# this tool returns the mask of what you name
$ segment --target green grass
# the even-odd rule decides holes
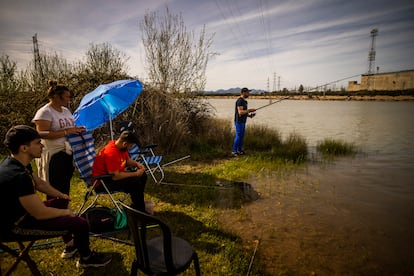
[[[240,189],[235,188],[232,183],[267,175],[282,177],[290,173],[307,159],[307,146],[305,140],[298,135],[292,134],[283,141],[277,131],[258,126],[249,127],[246,134],[245,147],[248,154],[234,158],[228,157],[233,137],[228,127],[224,124],[205,136],[195,140],[192,145],[191,159],[166,168],[166,184],[156,185],[149,180],[146,187],[146,198],[155,202],[156,215],[167,223],[175,235],[186,239],[192,244],[199,256],[202,275],[247,275],[254,248],[235,233],[224,231],[219,219],[219,215],[222,209],[233,209],[239,214],[245,201],[244,195]],[[82,270],[75,267],[76,260],[61,260],[60,255],[64,244],[55,239],[45,246],[35,247],[31,254],[43,275],[129,275],[131,263],[134,258],[134,251],[132,246],[91,236],[91,247],[96,250],[111,253],[114,259],[106,268]],[[86,190],[84,183],[75,175],[72,180],[71,193],[71,208],[77,211],[83,200]],[[256,255],[249,275],[265,275],[264,266],[265,256]],[[6,253],[0,253],[2,269],[10,264],[11,259]],[[28,275],[30,270],[23,264],[19,264],[16,275]],[[127,234],[116,234],[117,238],[128,239]],[[194,271],[191,267],[184,275],[194,275]],[[110,205],[109,200],[101,200],[101,205]]]
[[[277,160],[292,161],[298,163],[306,161],[308,154],[307,145],[305,139],[298,134],[294,133],[290,134],[284,141],[278,130],[260,125],[247,125],[243,149],[249,154],[254,156],[258,155],[273,161]],[[221,120],[212,120],[210,125],[205,127],[206,130],[201,137],[195,137],[190,146],[192,160],[202,161],[220,159],[226,158],[230,156],[231,149],[234,137],[234,134],[229,121]]]
[[[146,198],[154,201],[156,205],[156,215],[166,222],[171,228],[175,235],[186,239],[191,243],[199,255],[201,269],[203,275],[243,275],[247,272],[253,249],[245,247],[240,238],[236,234],[227,232],[221,229],[216,213],[221,207],[217,198],[219,193],[214,177],[202,170],[195,172],[189,173],[184,169],[179,172],[175,168],[167,172],[167,182],[181,185],[156,185],[149,181],[146,188]],[[103,239],[91,237],[91,248],[99,251],[111,253],[114,259],[106,268],[86,269],[79,269],[75,267],[76,259],[68,260],[61,260],[60,255],[63,249],[63,244],[57,239],[41,242],[52,242],[44,246],[36,246],[30,254],[34,259],[43,275],[130,275],[130,266],[134,257],[134,251],[132,246]],[[72,179],[71,194],[71,208],[76,211],[82,202],[86,189],[82,181],[76,176]],[[11,259],[6,253],[0,253],[2,270],[10,265]],[[17,268],[15,275],[29,275],[29,270],[23,262]],[[251,271],[251,275],[263,275],[259,260]],[[238,191],[230,189],[224,193],[230,198],[238,197]],[[225,208],[240,208],[241,201],[237,203]],[[104,199],[99,201],[103,206],[111,203]],[[127,234],[116,234],[117,238],[127,238]],[[185,275],[194,275],[194,271],[191,267]]]
[[[317,150],[324,156],[347,156],[354,155],[358,152],[354,144],[345,142],[344,141],[327,138],[317,144]]]

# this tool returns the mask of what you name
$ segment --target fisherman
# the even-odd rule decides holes
[[[251,113],[256,111],[255,107],[248,109],[248,103],[246,99],[248,98],[251,90],[245,87],[241,89],[240,97],[237,100],[235,104],[235,115],[234,119],[235,125],[235,138],[233,144],[232,152],[232,156],[237,156],[245,154],[242,149],[245,132],[247,117],[253,118],[255,114]]]

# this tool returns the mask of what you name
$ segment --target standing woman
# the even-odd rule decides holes
[[[49,103],[40,108],[36,113],[32,121],[36,124],[36,128],[42,138],[42,142],[44,146],[43,152],[41,158],[35,160],[38,168],[39,177],[48,182],[55,188],[65,194],[69,195],[70,183],[74,170],[71,148],[66,137],[69,134],[79,134],[85,131],[85,127],[76,127],[74,119],[72,114],[67,107],[71,98],[71,94],[68,88],[54,80],[48,80],[49,87],[48,92]]]

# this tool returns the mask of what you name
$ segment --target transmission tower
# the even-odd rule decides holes
[[[267,92],[270,92],[269,81],[269,76],[267,79]]]
[[[280,76],[278,76],[278,89],[276,90],[280,91]]]
[[[375,71],[375,57],[376,53],[375,48],[375,39],[378,34],[378,29],[374,29],[370,32],[371,34],[371,41],[370,50],[368,56],[368,70],[367,74],[373,74]]]
[[[43,79],[43,72],[41,64],[40,56],[39,51],[37,38],[37,34],[36,33],[33,37],[34,56],[35,69],[40,75]]]
[[[276,90],[276,74],[274,71],[273,82],[273,88],[272,92],[275,92]]]

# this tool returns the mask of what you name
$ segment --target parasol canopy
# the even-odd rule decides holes
[[[78,108],[74,111],[73,115],[77,126],[85,126],[87,130],[91,131],[103,125],[108,121],[110,121],[111,131],[112,136],[112,119],[113,119],[128,108],[136,99],[140,94],[142,92],[143,86],[138,80],[119,80],[111,83],[99,85],[97,88],[83,97]]]

